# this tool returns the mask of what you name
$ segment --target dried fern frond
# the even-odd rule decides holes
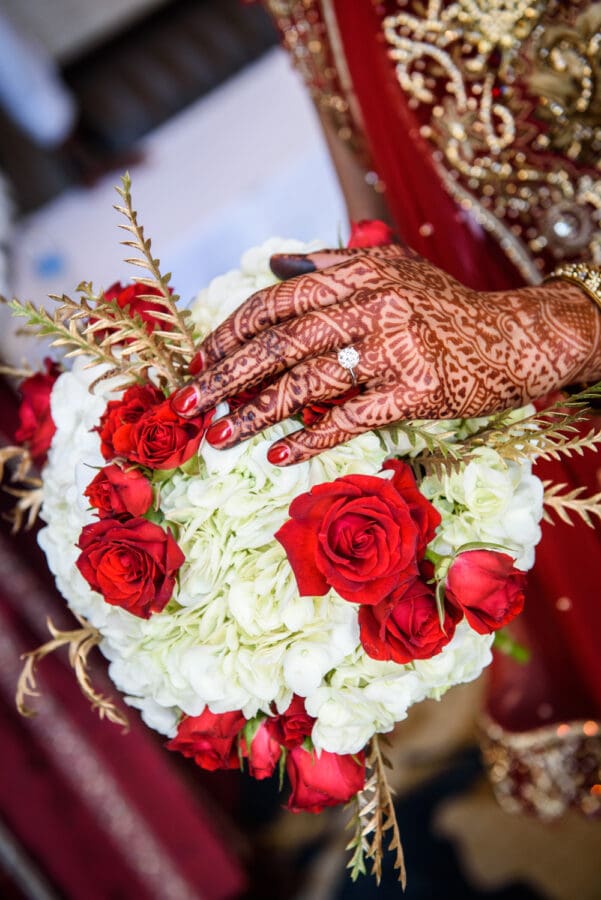
[[[17,463],[11,475],[11,482],[26,482],[30,476],[30,472],[33,466],[33,461],[29,450],[25,447],[17,445],[11,445],[0,448],[0,482],[4,481],[6,464],[11,463]]]
[[[462,443],[464,447],[486,444],[493,447],[506,458],[520,460],[534,457],[546,459],[556,459],[563,455],[581,454],[585,449],[594,449],[601,438],[595,438],[595,429],[591,429],[586,435],[580,435],[577,427],[587,419],[591,403],[601,398],[601,381],[569,397],[563,398],[547,408],[518,421],[508,422],[512,414],[511,410],[499,413],[492,417],[483,430],[471,436]]]
[[[543,431],[525,428],[517,432],[509,430],[504,434],[493,434],[476,446],[487,446],[493,448],[503,458],[510,461],[523,462],[529,459],[557,460],[563,456],[582,455],[587,449],[596,450],[601,440],[601,433],[592,428],[587,434],[580,434],[572,424],[577,421],[581,418],[567,417],[563,422],[550,424]],[[473,447],[464,444],[462,457],[466,462],[473,458]]]
[[[123,364],[110,348],[106,348],[87,337],[78,323],[91,314],[91,310],[80,302],[75,301],[66,295],[50,295],[58,305],[52,314],[43,307],[37,307],[29,301],[24,303],[14,298],[8,304],[14,315],[27,319],[26,330],[39,336],[51,338],[51,346],[66,348],[65,357],[90,356],[89,368],[96,365],[105,365],[110,370],[106,377],[112,377],[125,374]]]
[[[131,239],[121,242],[126,246],[138,252],[139,256],[128,257],[125,261],[148,272],[150,277],[136,277],[137,281],[157,291],[159,296],[149,294],[149,299],[164,307],[164,316],[158,316],[171,326],[164,330],[166,345],[172,353],[181,353],[189,364],[195,350],[194,333],[189,311],[177,307],[179,296],[171,291],[169,285],[171,274],[162,275],[160,269],[160,261],[153,256],[151,248],[151,240],[145,236],[143,227],[138,222],[137,213],[133,208],[131,194],[131,180],[127,172],[122,178],[122,187],[116,189],[122,200],[124,205],[115,205],[115,209],[123,215],[128,222],[119,226],[131,235]]]
[[[381,881],[384,850],[395,851],[394,869],[398,871],[398,879],[404,891],[406,884],[406,872],[402,845],[392,797],[392,790],[388,784],[384,766],[390,766],[382,752],[377,734],[370,741],[366,759],[367,778],[363,789],[355,799],[355,813],[349,824],[353,829],[353,836],[346,849],[353,851],[348,867],[354,880],[361,874],[366,873],[366,859],[371,860],[372,872],[378,885]],[[385,832],[389,832],[388,848],[384,847]]]
[[[17,498],[17,502],[10,511],[6,514],[5,518],[12,523],[12,530],[14,534],[24,526],[27,531],[32,527],[37,517],[43,500],[42,491],[42,482],[38,477],[31,474],[33,469],[33,461],[28,449],[21,446],[8,446],[0,448],[0,483],[5,493]],[[20,484],[18,488],[7,485],[4,481],[6,465],[15,464],[10,476],[10,484]]]
[[[550,481],[544,481],[543,484],[545,489],[544,504],[557,514],[559,519],[570,525],[576,524],[572,516],[579,517],[588,527],[595,528],[596,524],[593,517],[597,517],[601,523],[601,491],[591,496],[581,496],[586,489],[583,485],[567,492],[569,486],[564,483],[554,484]],[[545,520],[551,522],[555,521],[545,508],[544,513]]]
[[[346,868],[350,870],[351,880],[356,881],[360,875],[367,875],[366,862],[366,858],[369,852],[370,846],[367,839],[363,833],[364,824],[362,814],[364,808],[366,804],[365,795],[367,784],[363,791],[356,795],[351,802],[353,810],[352,816],[346,826],[347,830],[352,830],[353,834],[345,849],[353,852],[347,864]]]
[[[107,300],[101,295],[97,298],[90,283],[84,282],[77,287],[82,296],[79,305],[81,312],[87,319],[82,335],[112,355],[124,374],[131,380],[147,380],[148,370],[153,369],[157,380],[170,390],[180,386],[188,373],[189,357],[183,357],[179,351],[173,349],[166,337],[168,333],[156,328],[149,332],[146,323],[138,313],[132,314],[127,306],[122,308],[115,300]],[[112,376],[104,374],[103,379]],[[152,314],[157,317],[160,313]]]
[[[518,421],[514,419],[515,413],[511,410],[503,411],[491,417],[483,427],[462,441],[450,445],[453,449],[452,457],[444,453],[441,447],[433,452],[429,450],[415,457],[413,463],[422,467],[423,474],[439,474],[455,467],[458,460],[469,462],[475,449],[485,446],[491,447],[505,459],[522,463],[528,459],[558,459],[562,456],[582,455],[586,450],[597,451],[601,441],[601,431],[592,426],[584,435],[577,426],[587,421],[590,411],[590,403],[601,398],[601,381],[578,393],[559,401],[548,408]]]
[[[0,375],[7,376],[12,378],[25,379],[34,375],[35,371],[29,366],[16,367],[5,365],[0,365]],[[0,302],[7,303],[6,299],[0,296]]]
[[[122,188],[117,189],[125,205],[115,207],[127,218],[127,223],[119,226],[130,233],[131,239],[122,243],[136,250],[141,256],[128,258],[127,262],[147,270],[150,277],[138,276],[137,282],[148,287],[153,293],[137,295],[137,300],[147,299],[162,309],[153,309],[153,318],[160,324],[149,330],[144,320],[127,306],[122,308],[115,299],[107,300],[103,294],[96,296],[90,283],[83,282],[78,286],[79,299],[75,300],[67,295],[50,295],[57,305],[51,312],[30,302],[23,303],[15,299],[7,303],[14,314],[26,319],[26,330],[50,339],[51,346],[61,348],[67,357],[88,357],[87,369],[103,365],[104,371],[90,386],[91,391],[101,380],[116,379],[115,390],[121,390],[135,382],[148,380],[150,369],[160,385],[171,391],[180,386],[187,377],[189,364],[195,352],[195,338],[190,313],[177,307],[178,296],[171,293],[169,286],[170,275],[161,275],[159,261],[151,254],[151,240],[146,238],[132,206],[129,176],[124,176]]]
[[[100,632],[86,622],[83,618],[77,617],[82,627],[68,631],[59,631],[48,617],[47,626],[52,636],[50,640],[33,651],[23,654],[24,665],[18,680],[16,695],[16,707],[23,716],[31,716],[36,713],[27,704],[28,698],[39,696],[36,679],[36,666],[47,655],[64,646],[69,647],[69,661],[75,673],[81,691],[91,704],[93,709],[97,710],[100,717],[127,728],[127,720],[123,713],[115,707],[113,702],[96,691],[92,686],[87,669],[87,661],[90,651],[101,642]]]
[[[395,427],[396,434],[403,434],[407,439],[411,447],[415,448],[420,441],[424,446],[424,450],[412,456],[406,457],[406,461],[411,465],[418,481],[426,475],[433,474],[440,475],[459,466],[462,456],[460,446],[456,441],[454,432],[451,428],[445,432],[430,430],[427,424],[408,421],[399,423]]]
[[[23,528],[27,531],[33,527],[37,518],[43,502],[42,482],[38,479],[31,479],[31,486],[19,489],[7,486],[3,488],[6,493],[17,498],[17,501],[6,517],[12,524],[12,533],[17,533]]]

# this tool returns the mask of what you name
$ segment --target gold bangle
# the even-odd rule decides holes
[[[567,263],[559,266],[549,275],[544,280],[544,282],[558,279],[570,281],[578,285],[594,302],[601,310],[601,268],[585,263]]]

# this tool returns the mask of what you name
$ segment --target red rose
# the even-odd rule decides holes
[[[303,812],[319,813],[325,807],[347,802],[364,787],[365,777],[365,765],[363,752],[353,755],[342,755],[322,751],[320,756],[299,746],[289,751],[286,761],[286,770],[292,786],[292,791],[288,803],[288,809],[293,812]]]
[[[15,441],[26,444],[34,461],[40,465],[44,463],[56,428],[51,415],[50,398],[53,386],[61,372],[61,368],[47,357],[44,361],[45,372],[39,372],[23,380],[19,387],[22,398],[18,413],[19,419],[19,427],[15,434]]]
[[[428,659],[439,653],[452,638],[455,630],[456,622],[460,617],[452,607],[445,609],[444,629],[440,625],[439,614],[433,590],[420,579],[416,579],[409,587],[393,594],[390,598],[375,606],[362,606],[359,611],[360,640],[368,656],[378,660],[389,660],[402,664],[408,663],[415,659]]]
[[[412,517],[410,507],[391,482],[380,477],[360,475],[349,475],[312,488],[311,492],[296,497],[289,509],[291,519],[282,526],[275,536],[284,546],[302,596],[322,596],[332,586],[342,598],[358,603],[375,604],[416,577],[418,573],[417,551],[422,541],[422,533]]]
[[[397,460],[388,460],[382,465],[383,470],[392,470],[394,474],[391,482],[395,488],[403,497],[409,508],[413,520],[417,526],[419,534],[418,547],[418,559],[422,557],[428,544],[433,540],[437,528],[441,521],[441,515],[429,500],[419,491],[413,472],[408,464]]]
[[[480,634],[490,633],[506,625],[522,611],[524,603],[524,592],[526,581],[525,573],[515,568],[512,559],[508,554],[483,549],[462,552],[455,558],[447,574],[446,587],[446,598],[464,614],[469,625]]]
[[[137,517],[124,521],[106,518],[83,528],[78,545],[82,552],[76,561],[77,567],[92,589],[99,592],[107,603],[118,606],[142,618],[148,618],[152,613],[161,611],[169,601],[172,595],[178,569],[186,559],[170,533],[159,526],[143,518]]]
[[[246,746],[246,741],[242,740],[243,750],[243,755],[248,758],[250,775],[259,780],[267,778],[272,775],[281,756],[281,747],[271,734],[267,727],[267,722],[263,721],[254,735],[249,752]]]
[[[146,411],[156,406],[164,401],[164,394],[152,384],[141,385],[135,385],[127,389],[120,400],[109,401],[105,411],[101,418],[99,425],[96,429],[101,437],[101,452],[105,459],[110,460],[118,455],[113,443],[114,434],[125,425],[137,422]]]
[[[197,452],[206,429],[206,417],[202,416],[187,418],[180,417],[172,408],[169,399],[147,410],[135,422],[126,422],[113,433],[112,439],[114,448],[117,454],[131,461],[156,470],[172,469],[182,465]]]
[[[278,743],[288,749],[295,747],[302,743],[311,733],[315,719],[306,713],[304,699],[298,695],[294,695],[290,704],[284,713],[267,719],[265,723],[269,732]]]
[[[90,503],[98,512],[99,518],[116,517],[124,515],[141,516],[148,511],[152,503],[153,497],[153,491],[150,482],[139,470],[132,468],[124,469],[114,463],[100,470],[84,492]]]
[[[169,741],[166,746],[170,750],[178,751],[187,757],[191,757],[201,768],[211,771],[219,769],[239,769],[239,759],[236,740],[246,721],[240,711],[218,714],[214,714],[207,707],[201,715],[194,717],[184,717],[179,724],[176,737]]]
[[[387,224],[380,220],[371,220],[366,219],[356,222],[351,222],[351,231],[347,246],[349,248],[371,247],[394,243],[396,239],[394,232]]]
[[[155,316],[154,313],[165,313],[166,309],[162,304],[152,302],[148,297],[163,297],[162,293],[156,288],[136,282],[123,286],[120,282],[116,282],[104,292],[104,298],[108,301],[115,300],[121,309],[129,306],[129,315],[133,317],[138,314],[145,323],[147,332],[150,333],[156,329],[167,331],[171,330],[171,324]]]

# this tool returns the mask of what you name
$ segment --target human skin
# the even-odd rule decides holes
[[[207,437],[218,448],[227,448],[300,411],[307,403],[338,397],[351,387],[351,374],[338,363],[337,350],[352,345],[360,355],[354,372],[362,393],[331,409],[321,420],[273,444],[267,457],[278,466],[301,462],[360,433],[405,419],[477,416],[520,405],[569,384],[601,379],[601,314],[592,300],[576,284],[558,280],[534,287],[498,292],[475,292],[399,244],[363,250],[318,252],[304,257],[275,257],[272,264],[277,274],[291,278],[254,294],[200,345],[194,368],[200,373],[172,399],[180,415],[197,415],[231,396],[273,378],[255,399],[212,425]]]

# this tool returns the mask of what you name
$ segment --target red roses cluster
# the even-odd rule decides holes
[[[25,444],[29,449],[32,459],[39,465],[43,465],[54,434],[56,429],[51,413],[50,400],[51,393],[55,383],[61,372],[61,368],[49,358],[44,359],[45,371],[36,373],[23,380],[20,385],[20,391],[22,398],[18,413],[19,419],[19,427],[15,434],[16,441]]]
[[[169,532],[144,517],[152,505],[153,491],[149,478],[136,465],[153,470],[171,469],[183,464],[197,452],[205,430],[203,417],[186,421],[175,414],[159,389],[148,384],[129,388],[120,400],[109,402],[98,427],[102,453],[106,460],[118,460],[101,469],[84,492],[101,520],[82,529],[79,546],[82,551],[77,561],[77,567],[93,589],[101,593],[106,602],[120,606],[135,615],[146,618],[164,608],[171,598],[178,569],[186,559]]]
[[[197,452],[206,429],[206,420],[202,415],[188,420],[178,416],[160,390],[151,384],[133,386],[126,391],[120,401],[110,401],[97,429],[101,439],[101,451],[105,459],[110,460],[119,457],[154,470],[168,470],[182,465]]]
[[[310,734],[315,719],[306,713],[303,699],[295,695],[284,714],[264,718],[252,736],[245,734],[246,720],[241,712],[214,714],[207,708],[200,716],[183,718],[176,734],[167,747],[193,759],[202,768],[209,770],[239,768],[241,758],[248,759],[250,774],[258,780],[270,777],[283,757],[292,789],[287,808],[294,812],[305,811],[317,813],[325,807],[346,802],[363,788],[365,777],[364,754],[342,755],[322,751],[320,755],[304,748],[303,744]]]
[[[77,566],[94,591],[99,591],[107,603],[120,606],[135,615],[145,618],[163,609],[170,599],[175,585],[177,573],[185,558],[170,532],[144,517],[153,505],[153,488],[145,470],[168,470],[183,465],[197,452],[206,429],[206,418],[183,419],[175,413],[161,391],[152,384],[131,386],[119,400],[109,402],[98,427],[102,456],[111,463],[99,471],[84,493],[101,520],[85,527],[80,537]],[[105,298],[115,300],[121,307],[141,316],[150,331],[165,324],[155,315],[163,310],[161,305],[149,302],[146,296],[153,291],[137,282],[124,289],[118,282],[105,292]]]
[[[457,622],[465,615],[470,625],[483,634],[502,626],[522,609],[524,578],[507,555],[483,550],[459,554],[449,572],[442,620],[428,571],[430,565],[424,557],[428,543],[433,539],[441,515],[419,490],[408,464],[388,460],[383,469],[393,472],[391,479],[353,474],[319,486],[296,498],[290,506],[290,518],[275,535],[285,549],[302,596],[322,596],[332,587],[342,598],[360,604],[359,619],[361,642],[367,654],[376,659],[407,663],[415,659],[427,659],[438,653],[452,639]]]

